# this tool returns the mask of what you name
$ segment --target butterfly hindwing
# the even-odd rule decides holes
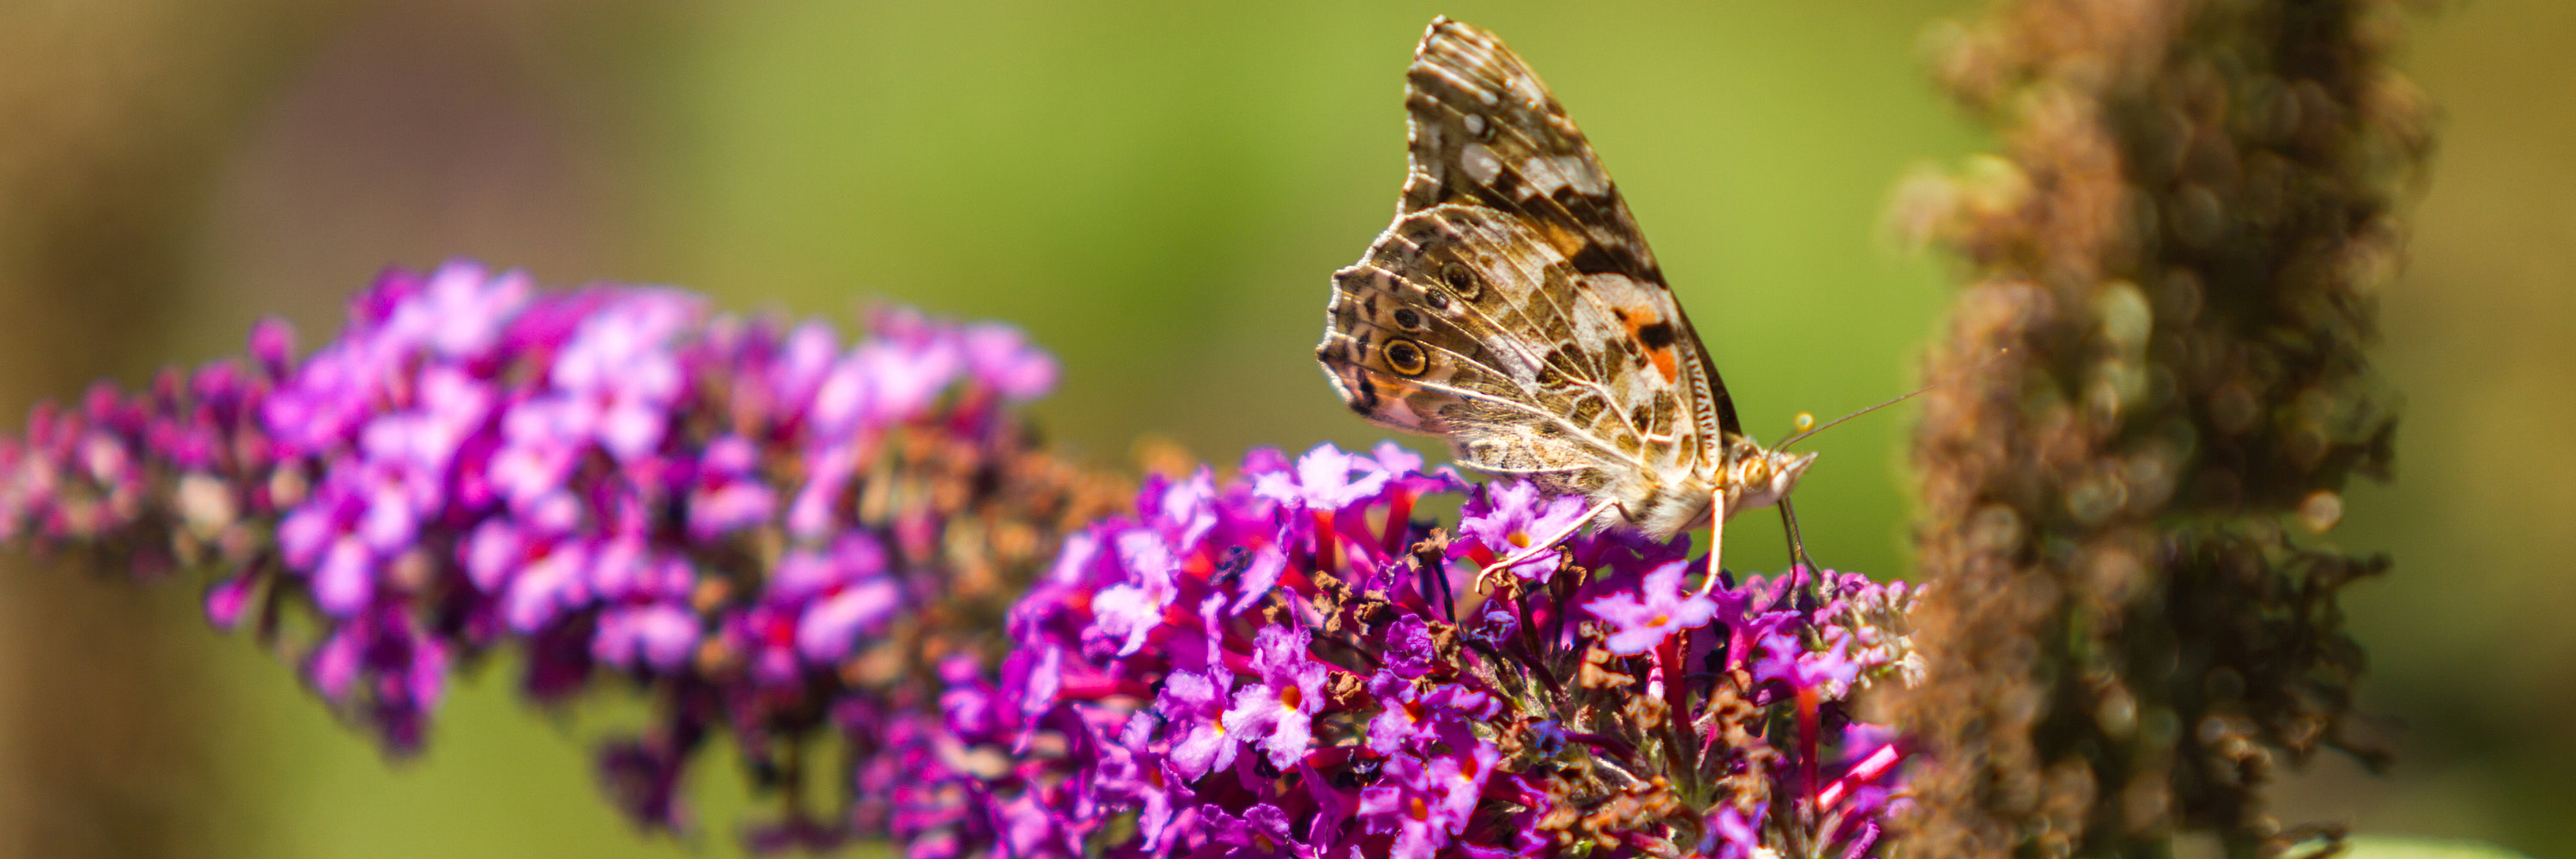
[[[1383,233],[1359,263],[1336,274],[1327,335],[1317,354],[1354,410],[1389,428],[1449,436],[1462,463],[1491,472],[1530,475],[1568,492],[1598,492],[1615,476],[1686,466],[1697,445],[1674,389],[1645,349],[1601,302],[1573,283],[1580,275],[1518,219],[1480,206],[1443,205],[1405,216]]]

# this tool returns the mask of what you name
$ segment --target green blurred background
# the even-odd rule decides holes
[[[1254,445],[1363,444],[1378,436],[1340,408],[1310,361],[1330,271],[1353,260],[1388,218],[1402,171],[1401,73],[1422,24],[1439,11],[1496,29],[1540,68],[1603,153],[1758,433],[1775,437],[1796,410],[1833,415],[1900,392],[1947,296],[1944,263],[1895,250],[1878,223],[1892,183],[1911,166],[1954,162],[1983,142],[1919,73],[1919,32],[1981,6],[1953,0],[1821,0],[1805,3],[1122,4],[420,0],[0,0],[0,388],[0,415],[106,376],[134,384],[153,366],[234,353],[255,318],[282,313],[316,342],[336,328],[340,302],[383,266],[473,256],[563,284],[599,279],[685,284],[729,307],[849,318],[872,297],[1022,324],[1065,362],[1064,385],[1036,414],[1056,440],[1091,463],[1125,467],[1138,437],[1156,435],[1223,462]],[[2542,856],[2576,856],[2576,575],[2576,440],[2576,52],[2576,3],[2484,0],[2421,21],[2403,65],[2447,110],[2408,274],[2385,294],[2385,366],[2410,396],[2397,486],[2353,492],[2342,540],[2399,554],[2398,575],[2358,589],[2350,607],[2379,669],[2367,695],[2403,758],[2387,779],[2326,761],[2283,791],[2285,816],[2354,820],[2363,831],[2486,838]],[[9,559],[0,575],[0,856],[730,856],[741,795],[728,760],[711,760],[696,785],[705,831],[687,842],[639,838],[593,794],[586,744],[632,715],[631,704],[539,715],[517,704],[506,664],[457,689],[425,757],[388,765],[364,738],[339,729],[272,657],[197,622],[193,586],[138,588]],[[1904,574],[1904,413],[1836,429],[1800,495],[1810,544],[1838,567]],[[1738,560],[1767,567],[1780,559],[1767,520],[1739,530]]]

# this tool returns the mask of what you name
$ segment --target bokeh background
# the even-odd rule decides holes
[[[1054,440],[1094,464],[1124,467],[1147,436],[1226,462],[1251,445],[1366,444],[1378,435],[1342,410],[1311,364],[1329,272],[1355,259],[1390,214],[1402,168],[1401,74],[1421,25],[1439,11],[1498,30],[1539,68],[1600,148],[1757,432],[1775,438],[1797,410],[1833,415],[1900,393],[1948,295],[1945,263],[1896,248],[1879,220],[1891,187],[1908,169],[1955,162],[1984,142],[1920,74],[1920,33],[1982,7],[1957,0],[1663,3],[1066,4],[1030,2],[236,0],[0,0],[0,415],[77,392],[93,377],[137,383],[155,366],[236,352],[254,319],[282,314],[317,342],[336,328],[341,301],[387,264],[425,267],[456,255],[527,268],[549,284],[615,280],[688,285],[727,307],[850,318],[873,299],[1022,324],[1066,364],[1062,389],[1035,412]],[[2418,202],[2411,269],[2384,294],[2384,367],[2410,397],[2396,485],[2353,492],[2341,540],[2398,554],[2394,577],[2356,589],[2350,610],[2378,670],[2366,694],[2401,762],[2383,779],[2325,760],[2282,791],[2286,816],[2347,819],[2369,832],[2484,838],[2540,856],[2576,856],[2576,526],[2576,51],[2576,5],[2556,0],[2477,0],[2420,19],[2402,66],[2445,107],[2441,150]],[[702,833],[683,841],[641,838],[594,795],[587,742],[633,713],[618,701],[541,714],[517,702],[508,665],[492,665],[453,694],[426,755],[392,763],[332,720],[267,653],[200,624],[192,585],[145,586],[0,558],[0,856],[730,856],[741,789],[720,761],[696,785]],[[1833,430],[1800,496],[1810,543],[1829,564],[1906,574],[1902,409]],[[1777,565],[1768,517],[1739,524],[1731,561]]]

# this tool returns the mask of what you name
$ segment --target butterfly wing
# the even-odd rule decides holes
[[[1350,405],[1365,417],[1394,429],[1449,436],[1462,463],[1493,472],[1527,474],[1570,491],[1599,492],[1621,471],[1640,472],[1681,461],[1685,454],[1674,425],[1679,403],[1671,390],[1658,390],[1640,370],[1651,365],[1644,348],[1608,324],[1605,316],[1573,303],[1572,267],[1517,219],[1483,207],[1444,205],[1405,216],[1378,239],[1359,263],[1336,274],[1329,329],[1319,354]],[[1545,338],[1515,332],[1552,332]]]
[[[1432,23],[1408,75],[1412,162],[1396,219],[1356,265],[1338,272],[1319,359],[1352,410],[1391,429],[1448,436],[1462,464],[1498,473],[1530,475],[1555,489],[1617,502],[1629,524],[1666,536],[1706,506],[1709,474],[1724,458],[1724,439],[1739,432],[1723,388],[1617,193],[1580,133],[1532,71],[1488,32],[1441,18]]]
[[[1637,338],[1675,366],[1686,364],[1707,382],[1689,406],[1711,439],[1741,433],[1730,399],[1702,343],[1663,279],[1652,252],[1608,174],[1579,129],[1535,72],[1491,32],[1443,17],[1430,24],[1408,71],[1409,169],[1397,216],[1444,204],[1478,205],[1519,216],[1588,283],[1624,282],[1647,292],[1642,302],[1624,309]]]

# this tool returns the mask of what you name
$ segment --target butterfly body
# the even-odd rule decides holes
[[[1534,72],[1488,32],[1443,18],[1432,22],[1408,74],[1410,167],[1395,219],[1357,263],[1336,273],[1319,360],[1348,407],[1377,425],[1448,438],[1460,464],[1498,475],[1526,477],[1555,492],[1584,495],[1600,509],[1593,524],[1635,530],[1660,539],[1710,522],[1712,507],[1733,515],[1783,498],[1814,457],[1767,451],[1743,434],[1724,386],[1611,181],[1580,132]]]

